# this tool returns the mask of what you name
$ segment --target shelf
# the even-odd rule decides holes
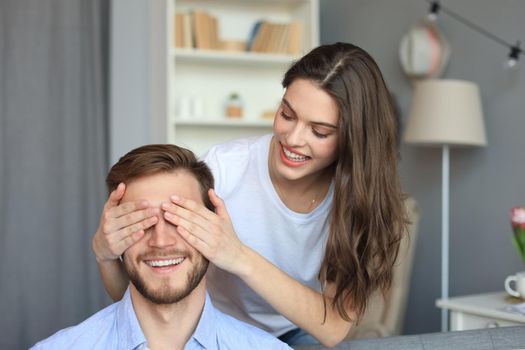
[[[174,122],[175,126],[202,127],[223,127],[246,128],[272,128],[273,120],[243,120],[245,119],[235,120],[222,119],[216,120],[208,120],[204,119],[198,120],[180,119],[176,119]]]
[[[177,62],[197,63],[195,62],[206,63],[239,64],[250,64],[257,65],[261,64],[268,65],[276,65],[280,66],[285,65],[289,65],[300,56],[283,54],[270,54],[247,52],[238,52],[214,50],[192,49],[178,49],[172,49],[172,55]]]
[[[235,4],[250,5],[254,5],[254,6],[262,4],[276,4],[280,5],[284,4],[289,5],[296,5],[306,3],[308,3],[308,0],[284,0],[286,1],[280,0],[221,0],[221,4],[228,3]],[[196,4],[200,5],[203,4],[207,6],[216,4],[218,2],[215,0],[177,0],[178,4],[195,6]]]

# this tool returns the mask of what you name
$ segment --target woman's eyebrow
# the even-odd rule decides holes
[[[287,101],[285,97],[284,98],[283,96],[282,101],[295,115],[296,113],[295,111],[289,102]]]
[[[338,126],[333,124],[319,121],[313,121],[312,124],[326,127],[334,129],[338,129]],[[290,101],[287,101],[285,97],[283,97],[282,102],[295,114],[297,114],[289,102]]]
[[[334,129],[338,129],[338,126],[330,123],[322,122],[314,122],[316,121],[312,122],[312,124],[326,127]]]

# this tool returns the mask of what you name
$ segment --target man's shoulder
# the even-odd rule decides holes
[[[256,350],[261,349],[291,350],[291,348],[274,336],[256,327],[236,319],[217,310],[216,311],[217,323],[220,342],[240,346],[244,349]]]
[[[34,345],[30,350],[51,349],[67,349],[71,348],[78,349],[93,349],[112,340],[116,341],[116,337],[112,339],[111,335],[113,334],[116,324],[116,308],[119,303],[114,303],[93,315],[77,325],[66,328],[59,331]]]

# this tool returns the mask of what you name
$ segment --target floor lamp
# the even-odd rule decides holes
[[[476,84],[467,81],[431,79],[416,82],[414,93],[404,135],[404,142],[427,146],[438,146],[442,148],[442,212],[441,233],[442,237],[441,276],[441,299],[448,299],[449,261],[449,150],[451,146],[486,146],[486,140],[479,90]],[[442,308],[441,321],[442,331],[448,331],[448,311]]]

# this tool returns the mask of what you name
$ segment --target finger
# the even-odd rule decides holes
[[[116,239],[124,240],[125,239],[130,236],[134,233],[139,231],[144,230],[144,231],[155,225],[158,221],[158,217],[157,216],[153,216],[153,217],[148,218],[137,223],[126,227],[118,231],[118,235],[115,235]]]
[[[145,232],[144,230],[138,230],[140,231],[133,232],[133,233],[117,243],[117,246],[120,252],[121,253],[117,255],[122,255],[127,249],[137,242],[144,236]]]
[[[97,257],[97,261],[113,260],[117,258],[132,244],[141,238],[144,234],[144,230],[140,230],[138,231],[123,237],[124,232],[116,232],[105,236],[104,238],[94,239],[94,249]],[[95,246],[96,245],[99,247],[95,248]]]
[[[145,232],[144,230],[140,230],[140,231],[135,232],[131,235],[117,242],[112,243],[110,253],[109,259],[115,259],[122,255],[128,248],[138,241],[144,236]]]
[[[125,191],[125,184],[120,182],[116,189],[112,191],[105,205],[105,209],[110,209],[108,208],[116,207],[119,203],[123,196]]]
[[[229,220],[229,215],[224,202],[216,193],[213,189],[209,189],[208,194],[210,199],[212,203],[215,207],[215,211],[217,215],[223,218],[228,218]]]
[[[104,212],[104,218],[107,220],[121,217],[130,213],[144,209],[148,208],[151,204],[146,200],[138,200],[136,201],[123,203],[115,207],[113,207]]]
[[[175,211],[174,213],[178,215],[184,213],[192,212],[208,220],[213,220],[215,217],[215,213],[211,211],[202,204],[197,202],[193,200],[182,198],[176,195],[174,195],[169,198],[177,206],[173,207],[172,205],[171,209]],[[186,211],[176,212],[177,208],[183,208],[188,210]],[[187,216],[184,217],[188,218]]]
[[[153,217],[160,215],[160,208],[152,207],[132,212],[122,216],[106,222],[104,226],[104,232],[111,232],[116,231],[129,226],[139,223],[144,220],[148,218]]]
[[[217,220],[217,216],[212,212],[205,207],[199,204],[194,201],[181,199],[182,201],[177,198],[177,203],[185,204],[186,208],[181,206],[173,203],[162,203],[161,208],[167,213],[172,214],[181,219],[183,219],[187,222],[192,223],[198,226],[204,230],[208,231],[213,223]],[[185,228],[190,229],[188,226]],[[174,224],[178,226],[178,223]]]
[[[116,232],[112,233],[108,238],[109,244],[112,248],[111,249],[116,255],[120,255],[128,248],[142,237],[147,229],[151,227],[157,223],[158,219],[157,217],[151,217],[136,224],[125,228]]]
[[[165,219],[177,227],[180,227],[190,234],[205,242],[207,242],[210,240],[211,236],[210,232],[202,227],[203,224],[196,224],[195,222],[187,220],[180,216],[173,214],[169,212],[165,212],[164,215]]]
[[[181,226],[178,226],[176,229],[180,236],[189,244],[197,250],[203,255],[207,258],[209,258],[209,251],[210,249],[208,244],[204,241],[198,238],[197,236],[193,235]]]
[[[116,247],[120,247],[123,241],[124,241],[137,232],[141,231],[145,231],[149,228],[155,225],[158,221],[158,217],[153,216],[135,224],[124,228],[115,232],[108,234],[107,240],[109,245],[113,251],[119,251]],[[127,249],[127,247],[124,248]]]

